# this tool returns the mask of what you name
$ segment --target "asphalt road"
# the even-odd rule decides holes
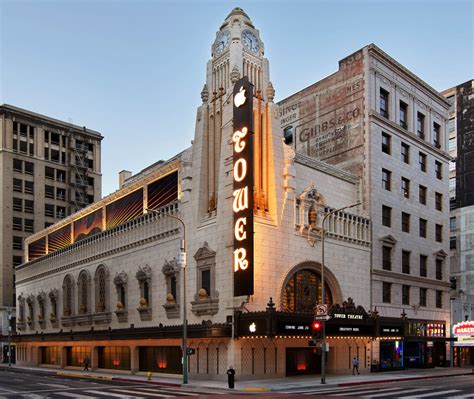
[[[205,389],[200,389],[160,386],[156,385],[135,383],[60,376],[38,372],[27,372],[23,370],[16,370],[0,369],[0,399],[25,398],[33,399],[54,398],[74,398],[79,399],[102,398],[114,399],[119,398],[134,398],[139,399],[177,397],[186,397],[196,399],[218,395],[222,392]]]
[[[283,392],[285,394],[297,394],[306,398],[365,398],[378,398],[382,399],[389,398],[419,399],[426,398],[456,398],[461,399],[474,398],[474,375],[450,377],[431,379],[425,379],[410,381],[404,381],[388,383],[384,383],[355,385],[346,387],[332,387],[313,389],[301,389]]]

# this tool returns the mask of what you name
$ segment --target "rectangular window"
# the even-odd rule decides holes
[[[57,206],[56,209],[56,217],[59,218],[64,218],[66,215],[66,208],[62,206]]]
[[[208,296],[211,292],[211,273],[210,269],[205,269],[201,271],[201,288],[205,289]]]
[[[457,240],[455,236],[451,236],[453,237],[450,237],[450,249],[456,249],[457,247]]]
[[[436,308],[442,308],[442,302],[443,292],[439,290],[437,290],[436,293]]]
[[[13,217],[13,230],[20,231],[22,231],[22,219],[17,217]]]
[[[435,173],[437,178],[441,180],[442,178],[442,166],[441,162],[437,161],[435,161]]]
[[[390,117],[389,116],[389,92],[385,90],[382,88],[380,88],[380,114],[386,118]]]
[[[17,159],[13,159],[13,169],[14,171],[22,173],[23,171],[23,161]]]
[[[410,180],[406,178],[402,177],[401,180],[401,188],[403,197],[408,198],[410,197]]]
[[[45,167],[45,178],[48,179],[54,180],[55,176],[55,172],[54,168],[49,167]]]
[[[443,278],[443,260],[439,259],[436,259],[435,262],[436,269],[435,271],[436,279],[438,280],[442,280]]]
[[[382,247],[383,264],[382,266],[384,270],[391,270],[391,247],[385,246]]]
[[[402,273],[409,274],[410,274],[410,252],[408,251],[402,250]]]
[[[427,164],[427,157],[425,153],[419,152],[419,160],[420,170],[424,172],[426,172],[427,168],[426,166]]]
[[[25,199],[24,202],[24,211],[27,213],[34,213],[34,201]]]
[[[23,263],[23,259],[22,256],[14,255],[13,258],[13,267],[15,267],[21,265]]]
[[[391,191],[391,171],[384,169],[382,169],[382,186],[385,190],[390,191]]]
[[[26,181],[24,182],[25,186],[25,193],[30,194],[34,194],[34,182],[30,181]]]
[[[455,171],[456,169],[456,160],[451,160],[449,164],[449,171]]]
[[[450,217],[450,231],[455,231],[457,227],[456,217]]]
[[[387,206],[383,205],[382,208],[382,223],[384,226],[391,227],[391,208]]]
[[[403,212],[402,213],[402,231],[405,232],[409,233],[410,229],[410,214]]]
[[[20,179],[13,178],[13,191],[16,192],[23,192],[23,181]]]
[[[425,137],[425,115],[419,112],[417,112],[417,135],[422,139],[426,138]]]
[[[13,198],[13,210],[15,211],[22,212],[23,210],[23,200],[19,198]]]
[[[419,261],[420,269],[420,276],[423,277],[427,277],[427,261],[428,257],[425,255],[420,255]]]
[[[47,204],[46,202],[45,207],[45,216],[52,217],[54,217],[54,205],[52,204]]]
[[[19,250],[23,250],[23,238],[18,236],[13,236],[13,249]]]
[[[382,291],[383,289],[382,296],[382,301],[385,303],[391,303],[391,283],[383,282],[382,285]]]
[[[402,285],[402,304],[405,305],[409,305],[410,290],[410,286],[404,285]]]
[[[400,101],[400,105],[399,109],[400,113],[399,124],[402,128],[407,129],[408,111],[408,105],[402,101]]]
[[[442,236],[443,232],[443,226],[438,224],[436,224],[435,227],[435,240],[438,242],[442,242],[443,240]]]
[[[427,289],[425,288],[420,288],[420,296],[419,305],[423,307],[426,307],[427,299]]]
[[[433,143],[437,148],[441,148],[440,135],[440,125],[434,122],[433,125]]]
[[[419,236],[425,238],[427,237],[427,220],[420,218],[419,221]]]
[[[61,170],[57,169],[59,170],[56,170],[56,180],[61,182],[65,182],[66,180],[66,171]]]
[[[382,152],[386,153],[387,154],[391,154],[391,136],[385,133],[382,133]]]
[[[66,199],[66,189],[62,188],[56,188],[56,199],[59,200],[65,201]]]
[[[26,162],[25,160],[25,173],[30,175],[34,175],[34,164],[30,162]]]
[[[442,211],[443,207],[442,208],[443,195],[440,193],[436,192],[435,195],[435,209],[439,211]]]
[[[46,198],[50,198],[54,199],[54,188],[53,186],[45,185],[45,196]]]
[[[450,137],[448,143],[448,150],[451,151],[456,151],[457,148],[456,137]]]
[[[448,131],[451,132],[456,130],[456,127],[455,118],[450,118],[448,122]]]
[[[34,220],[28,219],[24,219],[24,231],[27,232],[34,232]]]
[[[456,179],[457,178],[453,177],[449,179],[449,191],[455,191],[456,189]]]
[[[409,159],[410,147],[409,145],[405,143],[401,143],[401,160],[405,163],[409,164]]]

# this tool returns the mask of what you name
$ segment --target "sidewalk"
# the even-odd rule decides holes
[[[236,391],[252,391],[256,392],[313,389],[333,386],[347,386],[364,384],[383,383],[396,381],[439,378],[466,375],[474,375],[473,368],[437,368],[433,369],[424,369],[374,373],[355,375],[327,375],[325,385],[320,384],[320,375],[291,377],[276,379],[266,379],[246,381],[240,381],[236,378]],[[58,369],[39,367],[21,367],[13,366],[12,369],[23,370],[73,377],[109,380],[179,387],[183,384],[181,375],[175,376],[169,375],[165,376],[153,375],[150,382],[144,374],[137,375],[97,372],[86,372],[68,369]],[[201,380],[190,378],[187,387],[199,389],[227,389],[227,381]],[[9,367],[1,365],[2,370]]]

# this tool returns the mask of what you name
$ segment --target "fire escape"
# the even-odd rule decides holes
[[[88,200],[87,189],[89,184],[88,181],[88,162],[87,160],[88,146],[83,137],[76,135],[72,135],[69,137],[74,137],[74,140],[69,140],[70,148],[71,171],[69,174],[70,184],[72,188],[71,190],[70,201],[73,213],[83,208],[89,204]]]

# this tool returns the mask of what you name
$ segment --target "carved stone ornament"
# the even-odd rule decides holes
[[[115,286],[123,286],[127,284],[128,282],[128,276],[126,272],[122,271],[121,273],[117,273],[113,280]]]
[[[237,66],[235,64],[230,75],[230,77],[232,84],[235,84],[240,78],[240,72]]]
[[[207,103],[209,97],[209,93],[207,84],[204,84],[203,88],[201,92],[201,98],[203,103]]]
[[[195,260],[208,258],[210,257],[214,257],[216,254],[216,252],[211,249],[206,241],[204,241],[203,245],[198,249],[194,256]]]
[[[272,103],[274,99],[275,95],[275,90],[271,81],[268,82],[267,90],[267,94],[268,102]]]
[[[142,281],[151,280],[152,276],[152,272],[151,268],[147,265],[146,265],[142,268],[143,267],[139,267],[139,269],[136,274],[136,279],[140,281]]]
[[[48,295],[51,301],[52,300],[57,300],[59,297],[59,293],[58,289],[54,288],[56,289],[51,289],[49,293],[48,294]]]
[[[334,318],[334,314],[345,314],[360,315],[364,317],[364,318],[369,316],[364,307],[360,306],[356,306],[352,298],[350,297],[345,301],[344,301],[342,305],[338,304],[333,304],[328,311],[328,314]]]
[[[43,291],[41,291],[37,296],[37,300],[39,304],[44,304],[46,301],[46,293]]]
[[[173,276],[179,273],[179,267],[177,259],[175,257],[170,261],[165,260],[165,264],[162,268],[162,273],[166,276]]]

